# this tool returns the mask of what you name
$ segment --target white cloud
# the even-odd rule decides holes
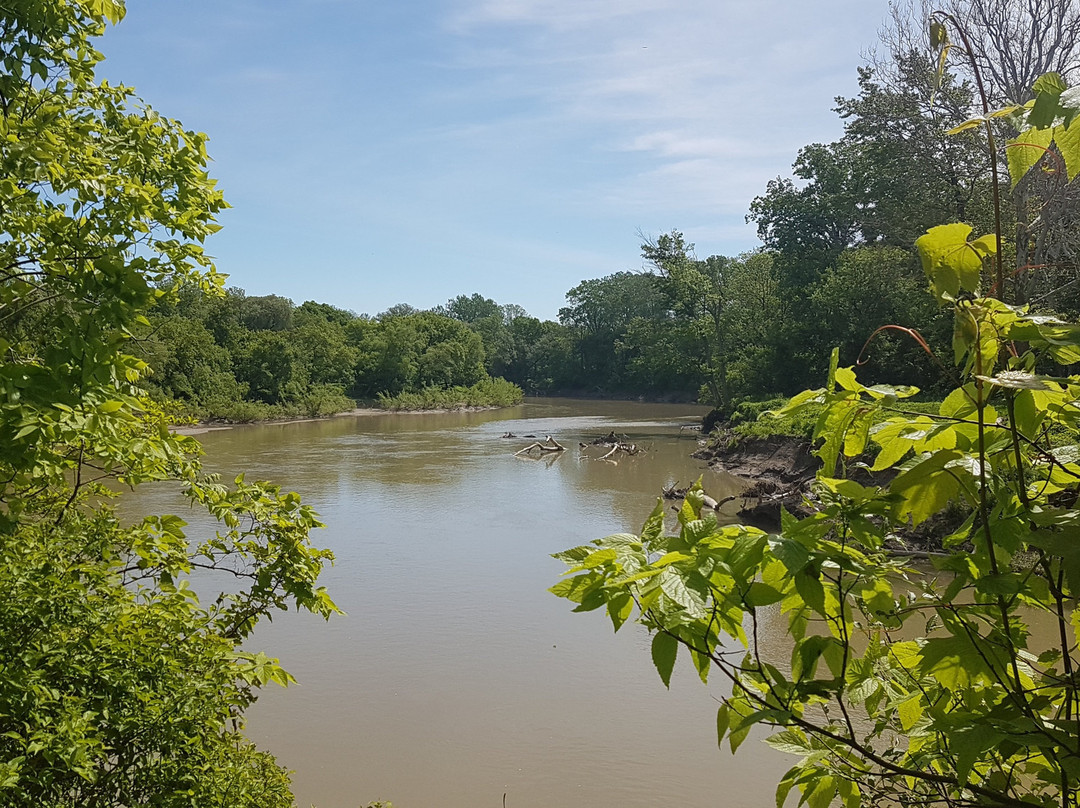
[[[562,0],[484,0],[480,2],[468,4],[451,15],[448,22],[450,29],[459,32],[470,31],[483,26],[495,24],[507,24],[543,26],[559,31],[578,29],[602,22],[609,23],[615,19],[632,16],[648,11],[660,11],[671,5],[663,0],[626,0],[616,3],[605,0],[579,0],[573,3]]]
[[[754,3],[708,0],[685,2],[582,0],[485,0],[462,3],[447,23],[463,46],[463,64],[485,77],[469,87],[478,100],[493,91],[510,98],[527,96],[541,106],[528,114],[538,125],[529,136],[520,117],[495,115],[474,131],[492,144],[512,138],[524,155],[547,136],[575,140],[598,152],[634,158],[627,174],[609,177],[604,188],[584,178],[576,194],[639,211],[651,204],[673,204],[683,210],[698,208],[740,218],[751,198],[775,175],[787,172],[801,144],[838,137],[842,127],[830,110],[834,96],[855,90],[855,68],[886,11],[885,0],[873,3],[842,0],[812,3],[772,0]]]

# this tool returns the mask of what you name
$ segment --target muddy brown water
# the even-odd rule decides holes
[[[201,435],[209,470],[275,481],[300,492],[327,524],[313,538],[338,556],[322,580],[348,615],[326,623],[309,615],[284,612],[259,628],[249,646],[276,656],[300,682],[286,690],[270,685],[249,713],[248,734],[293,772],[298,806],[354,808],[376,799],[391,800],[396,808],[481,808],[548,808],[627,808],[665,805],[746,807],[772,805],[775,784],[794,760],[751,739],[735,757],[716,747],[715,715],[721,683],[702,686],[688,659],[679,661],[669,691],[654,672],[645,631],[630,625],[616,635],[602,613],[572,614],[568,603],[545,592],[564,570],[549,554],[605,535],[639,529],[664,483],[688,484],[703,474],[706,491],[717,499],[736,491],[737,481],[690,457],[698,434],[680,428],[701,418],[703,407],[538,398],[513,409],[468,413],[344,417],[323,421],[242,427]],[[647,450],[614,464],[584,457],[577,445],[614,430]],[[532,439],[501,437],[507,432],[553,436],[569,449],[562,456],[533,460],[513,456]],[[138,509],[177,510],[175,493],[160,490],[138,493]]]

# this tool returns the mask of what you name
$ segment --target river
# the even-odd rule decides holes
[[[733,757],[715,743],[716,685],[702,686],[688,659],[680,660],[668,691],[653,669],[645,630],[629,625],[616,636],[603,613],[571,614],[570,605],[546,592],[564,570],[549,554],[614,532],[637,531],[665,483],[688,484],[702,474],[707,493],[718,498],[735,491],[735,481],[691,458],[698,434],[680,427],[697,422],[703,407],[535,398],[515,408],[471,413],[373,415],[229,429],[202,434],[208,470],[278,481],[316,507],[327,526],[312,537],[338,557],[322,579],[347,616],[324,622],[307,614],[283,613],[259,627],[249,647],[278,657],[300,683],[285,690],[271,684],[249,712],[248,734],[293,771],[298,806],[355,808],[375,799],[391,800],[396,808],[553,808],[756,806],[773,804],[773,788],[793,760],[751,740]],[[614,429],[646,451],[610,464],[578,446]],[[537,460],[513,456],[533,439],[502,437],[505,433],[553,435],[569,451]],[[176,510],[174,495],[161,491],[138,494],[139,509]]]

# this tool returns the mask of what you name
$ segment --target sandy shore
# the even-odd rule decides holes
[[[473,407],[416,410],[389,410],[374,408],[357,408],[327,416],[269,420],[239,424],[217,423],[201,423],[190,425],[173,427],[172,431],[177,434],[192,436],[211,432],[231,429],[237,426],[244,426],[253,424],[268,425],[302,423],[325,420],[332,418],[396,415],[424,415],[463,412],[475,412],[503,408],[496,406],[471,406]]]

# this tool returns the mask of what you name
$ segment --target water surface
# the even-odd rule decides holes
[[[705,410],[694,406],[540,399],[506,410],[471,413],[345,417],[324,421],[243,427],[201,435],[210,470],[275,481],[302,494],[328,525],[313,538],[338,556],[323,580],[348,616],[326,623],[309,615],[283,613],[258,629],[250,645],[279,657],[300,684],[284,690],[271,685],[249,713],[249,734],[293,771],[298,806],[354,808],[374,799],[392,800],[396,808],[500,808],[536,807],[631,808],[771,805],[774,785],[793,760],[750,740],[735,758],[716,746],[715,714],[721,683],[702,686],[688,659],[680,660],[668,691],[651,666],[647,633],[631,625],[616,635],[602,613],[572,614],[568,603],[545,592],[564,570],[549,554],[614,532],[638,531],[665,483],[687,484],[703,474],[706,492],[718,499],[735,491],[733,480],[690,458],[698,435],[680,427],[696,423]],[[647,450],[614,464],[595,459],[604,451],[577,447],[612,430]],[[533,461],[513,454],[532,441],[525,434],[552,435],[569,451]],[[169,491],[140,495],[139,508],[176,509]]]

